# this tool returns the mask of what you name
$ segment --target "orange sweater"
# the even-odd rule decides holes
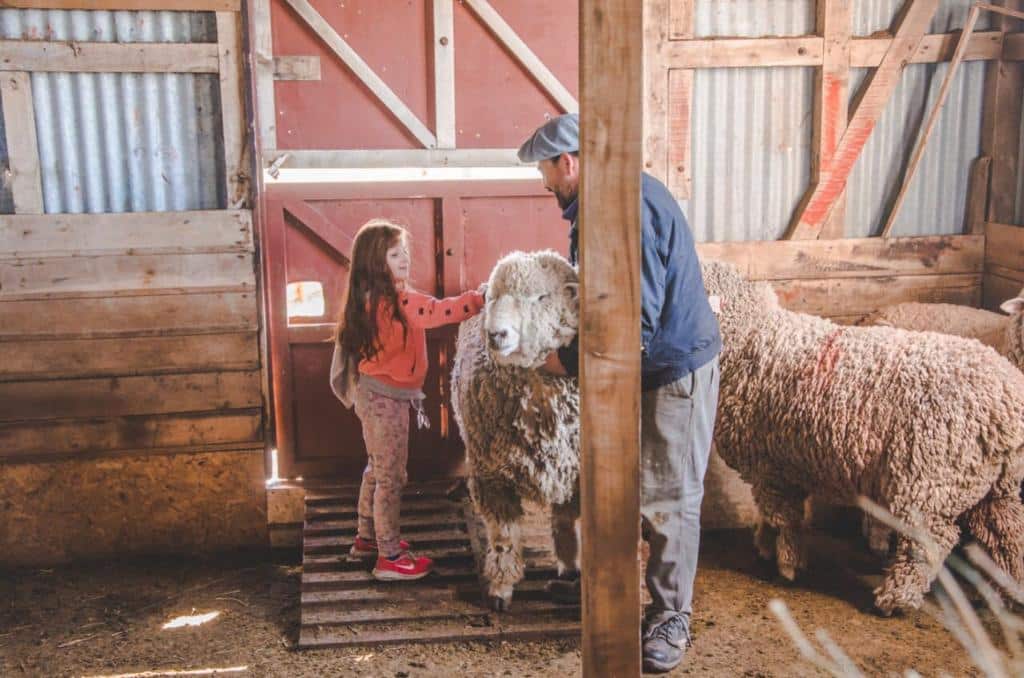
[[[471,291],[455,297],[439,299],[413,291],[403,291],[398,293],[401,311],[408,324],[408,333],[404,337],[402,324],[392,317],[390,305],[384,300],[377,309],[378,333],[382,349],[369,360],[362,360],[359,364],[358,371],[393,387],[405,389],[420,389],[424,382],[428,367],[426,345],[425,330],[461,322],[478,314],[484,305],[484,298],[479,292]]]

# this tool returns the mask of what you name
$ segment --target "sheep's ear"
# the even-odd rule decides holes
[[[1000,309],[1004,312],[1011,315],[1024,311],[1024,297],[1019,296],[1001,303]]]
[[[563,288],[569,297],[569,298],[574,300],[578,299],[579,291],[579,283],[568,282],[570,283],[565,283]]]

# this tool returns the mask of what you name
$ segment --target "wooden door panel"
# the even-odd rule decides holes
[[[487,279],[494,264],[500,257],[514,250],[529,251],[550,248],[567,257],[569,224],[561,218],[561,211],[551,194],[503,197],[466,197],[461,200],[462,228],[464,236],[463,265],[466,285],[472,287]]]
[[[292,367],[292,401],[294,428],[294,455],[287,465],[289,475],[300,475],[306,478],[325,477],[341,477],[357,479],[365,463],[365,453],[359,421],[353,411],[345,408],[331,392],[327,378],[333,347],[329,340],[315,343],[291,344],[288,349]]]
[[[280,471],[283,477],[330,477],[357,480],[366,460],[359,420],[333,397],[328,384],[333,325],[346,291],[345,282],[352,240],[359,227],[373,217],[386,217],[404,225],[412,235],[413,281],[416,288],[437,296],[450,296],[475,287],[487,278],[497,258],[512,250],[550,247],[565,252],[567,227],[553,198],[544,191],[539,181],[511,182],[435,182],[380,184],[295,185],[268,189],[268,226],[270,319],[274,401]],[[429,368],[424,387],[430,430],[411,428],[409,471],[412,479],[449,477],[461,472],[463,456],[459,436],[450,412],[450,369],[457,326],[428,331]],[[285,291],[288,282],[319,281],[324,286],[325,314],[320,318],[287,318]]]
[[[329,3],[306,0],[253,0],[268,6],[272,33],[268,46],[274,57],[316,58],[320,67],[313,78],[273,80],[262,66],[257,89],[261,110],[274,119],[265,121],[267,154],[301,150],[308,154],[335,150],[366,151],[420,151],[441,149],[446,152],[432,156],[416,155],[425,164],[469,163],[457,151],[513,149],[547,116],[578,110],[578,3],[574,0],[433,0],[424,3],[405,0],[349,0]],[[374,165],[383,161],[368,154],[349,157],[344,166]],[[283,166],[301,166],[304,161],[294,158]],[[276,158],[264,157],[264,166]],[[506,152],[505,162],[515,162]],[[435,16],[434,5],[443,7]]]
[[[382,105],[379,101],[324,44],[302,19],[282,0],[271,0],[274,56],[319,55],[321,76],[317,81],[276,81],[274,87],[278,149],[412,149],[423,147]],[[372,69],[428,127],[433,127],[430,95],[431,79],[427,56],[430,20],[430,2],[399,0],[347,0],[343,2],[317,2],[314,7]]]
[[[352,243],[360,227],[371,218],[388,218],[405,227],[411,234],[414,286],[431,294],[438,294],[437,253],[435,238],[436,199],[428,198],[305,200],[295,197],[281,202],[278,239],[281,245],[273,255],[282,262],[280,278],[274,282],[275,292],[294,282],[319,282],[323,289],[325,313],[322,317],[294,317],[272,324],[284,332],[283,339],[272,338],[275,358],[282,363],[274,372],[285,384],[281,392],[289,395],[276,403],[284,418],[278,417],[281,474],[308,477],[352,477],[366,462],[358,419],[335,399],[329,388],[328,377],[333,347],[331,337],[346,294]],[[442,387],[436,374],[433,383],[425,385],[428,412],[436,422],[440,416]],[[437,432],[413,432],[410,451],[437,450],[440,438]]]
[[[517,148],[544,119],[566,111],[540,87],[504,45],[499,42],[479,17],[460,3],[454,15],[457,50],[455,60],[456,148]],[[491,4],[500,16],[572,95],[578,95],[577,61],[578,57],[578,10],[576,2],[544,2],[541,12],[534,2],[492,0]]]
[[[251,0],[257,25],[252,28],[261,167],[289,168],[482,166],[515,165],[515,149],[545,117],[577,109],[578,2],[541,0],[344,0]],[[544,192],[538,179],[534,181],[388,182],[349,184],[267,182],[261,219],[276,435],[282,477],[344,476],[354,481],[366,460],[358,420],[335,400],[327,384],[333,326],[345,294],[345,275],[355,230],[370,218],[385,217],[403,224],[412,233],[413,287],[436,296],[453,295],[486,280],[497,257],[513,249],[566,248],[566,229],[553,198]],[[409,469],[413,479],[456,474],[461,468],[462,450],[448,409],[450,364],[456,327],[428,332],[429,371],[424,389],[433,429],[412,434]],[[321,283],[324,295],[323,316],[288,318],[286,285],[302,281]],[[274,80],[275,57],[300,57],[309,67],[301,78]]]
[[[309,202],[331,223],[352,225],[354,235],[361,225],[374,218],[382,218],[390,220],[405,228],[410,233],[411,281],[415,289],[431,294],[438,294],[436,245],[435,240],[436,201],[431,198],[396,198],[384,199],[317,200]],[[341,308],[339,303],[335,308]]]

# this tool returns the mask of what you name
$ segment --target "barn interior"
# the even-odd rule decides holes
[[[751,280],[769,281],[786,308],[853,326],[874,311],[904,302],[945,303],[996,311],[1024,286],[1024,1],[937,0],[562,0],[1,0],[0,10],[0,472],[0,675],[162,676],[179,675],[634,675],[641,561],[630,547],[609,556],[583,605],[553,602],[543,586],[555,568],[545,508],[532,506],[525,528],[527,576],[513,611],[496,614],[481,601],[479,574],[487,537],[465,488],[466,458],[451,406],[456,327],[428,332],[425,410],[433,426],[411,431],[403,529],[439,567],[423,584],[383,584],[343,557],[355,538],[358,483],[367,459],[359,419],[333,396],[327,379],[356,231],[372,217],[393,219],[411,232],[412,286],[438,298],[476,289],[507,251],[568,250],[567,224],[534,165],[519,162],[515,149],[547,118],[573,112],[611,132],[590,142],[594,158],[591,247],[584,251],[583,286],[597,291],[635,280],[638,263],[622,253],[630,229],[615,222],[640,188],[614,188],[641,169],[665,183],[687,217],[701,258],[730,262]],[[882,563],[867,551],[855,508],[808,506],[812,567],[794,583],[784,582],[750,545],[758,511],[747,482],[714,455],[705,482],[693,647],[676,675],[829,675],[803,655],[768,604],[780,598],[807,634],[825,628],[865,674],[978,673],[974,658],[931,608],[885,620],[871,610]],[[600,374],[626,380],[639,373],[595,361],[583,384],[585,492],[583,568],[638,531],[635,474],[639,449],[627,442],[614,472],[593,462],[635,431],[636,389],[600,390]],[[615,328],[639,313],[625,294],[602,312],[619,322],[583,324],[593,342],[618,340]],[[614,580],[638,580],[634,597],[620,598]],[[999,617],[986,608],[980,622],[995,635]]]

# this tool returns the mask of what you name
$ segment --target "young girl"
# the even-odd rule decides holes
[[[482,295],[474,290],[442,301],[409,289],[410,259],[407,231],[388,221],[375,218],[361,227],[353,243],[347,298],[339,320],[331,386],[345,403],[347,394],[339,393],[339,362],[359,372],[342,378],[356,383],[352,400],[361,423],[369,461],[363,473],[358,506],[358,534],[349,556],[358,559],[377,559],[373,574],[377,580],[412,580],[424,577],[432,570],[433,562],[427,557],[414,557],[399,536],[400,499],[407,477],[410,406],[416,411],[419,426],[428,425],[422,404],[424,396],[421,390],[427,372],[426,329],[461,322],[479,313],[485,303]]]

